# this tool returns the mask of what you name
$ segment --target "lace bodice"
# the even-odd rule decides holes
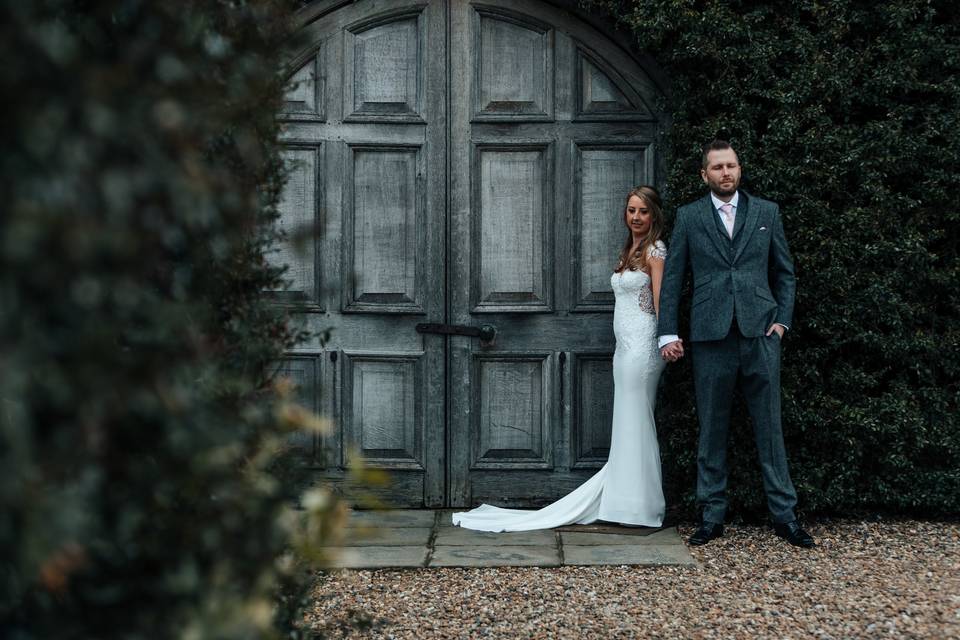
[[[619,300],[620,291],[626,294],[635,290],[636,294],[635,298],[641,311],[650,314],[656,314],[651,283],[649,275],[642,271],[632,271],[626,270],[619,273],[614,273],[611,279],[611,285]],[[654,245],[648,248],[647,257],[662,260],[666,259],[666,245],[661,241],[657,241]]]
[[[618,349],[646,348],[650,335],[656,331],[656,315],[650,276],[646,272],[625,270],[611,275],[611,284],[615,297],[614,328]],[[658,241],[655,246],[649,247],[648,258],[665,259],[666,248],[663,242]]]

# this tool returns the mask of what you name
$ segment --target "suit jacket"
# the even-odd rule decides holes
[[[687,265],[691,267],[694,286],[690,323],[690,341],[718,340],[726,337],[735,315],[741,333],[746,337],[762,337],[773,322],[791,326],[796,286],[794,268],[785,236],[778,207],[775,203],[748,194],[741,190],[732,241],[728,236],[709,196],[683,206],[678,210],[667,258],[661,291],[658,335],[677,334],[679,297]]]

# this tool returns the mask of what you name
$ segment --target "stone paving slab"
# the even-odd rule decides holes
[[[559,551],[556,547],[519,546],[498,545],[494,546],[452,546],[436,547],[428,565],[430,567],[479,567],[524,566],[556,567],[561,565]]]
[[[563,545],[599,546],[620,545],[679,545],[684,544],[674,527],[652,531],[646,535],[630,535],[606,533],[580,532],[561,530],[560,534]]]
[[[588,533],[598,533],[637,536],[647,536],[655,534],[665,528],[671,528],[671,524],[660,528],[652,527],[632,526],[609,523],[599,522],[597,523],[582,525],[580,524],[568,525],[556,528],[556,531],[565,532]]]
[[[589,546],[569,545],[564,545],[563,550],[564,565],[685,565],[694,566],[696,562],[684,545],[637,545],[633,546],[621,545],[593,545]]]
[[[428,545],[433,529],[429,527],[365,527],[361,528],[349,528],[345,530],[342,543],[343,547],[370,546],[424,546]]]
[[[539,530],[523,532],[514,532],[496,533],[476,531],[457,527],[443,527],[438,529],[435,541],[435,546],[484,546],[488,545],[503,546],[556,546],[557,542],[555,532],[551,530]]]
[[[334,568],[365,569],[396,567],[470,567],[592,565],[690,565],[696,564],[674,527],[656,528],[628,527],[611,523],[597,523],[590,525],[572,525],[551,530],[502,533],[480,532],[452,526],[451,515],[455,510],[439,510],[352,511]]]
[[[333,568],[362,569],[387,568],[400,568],[421,567],[425,565],[429,549],[425,546],[365,546],[363,547],[346,547],[333,549]]]
[[[378,511],[352,511],[347,522],[347,527],[362,527],[366,526],[379,527],[413,527],[418,528],[434,526],[436,516],[435,511],[429,510],[380,510]]]

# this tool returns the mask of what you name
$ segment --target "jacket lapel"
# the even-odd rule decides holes
[[[718,217],[709,194],[700,201],[699,212],[699,217],[705,233],[711,240],[714,244],[719,254],[726,262],[730,263],[730,251],[727,238],[722,236],[718,230],[717,223],[714,219]]]
[[[751,206],[751,199],[748,194],[741,190],[740,197],[739,211],[735,220],[734,231],[735,251],[733,261],[734,263],[739,258],[756,228],[759,217],[759,211],[757,206]]]

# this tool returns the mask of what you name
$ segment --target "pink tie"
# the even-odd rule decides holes
[[[733,234],[735,216],[733,210],[733,205],[730,203],[724,203],[720,208],[723,214],[723,221],[729,236],[732,240]]]

